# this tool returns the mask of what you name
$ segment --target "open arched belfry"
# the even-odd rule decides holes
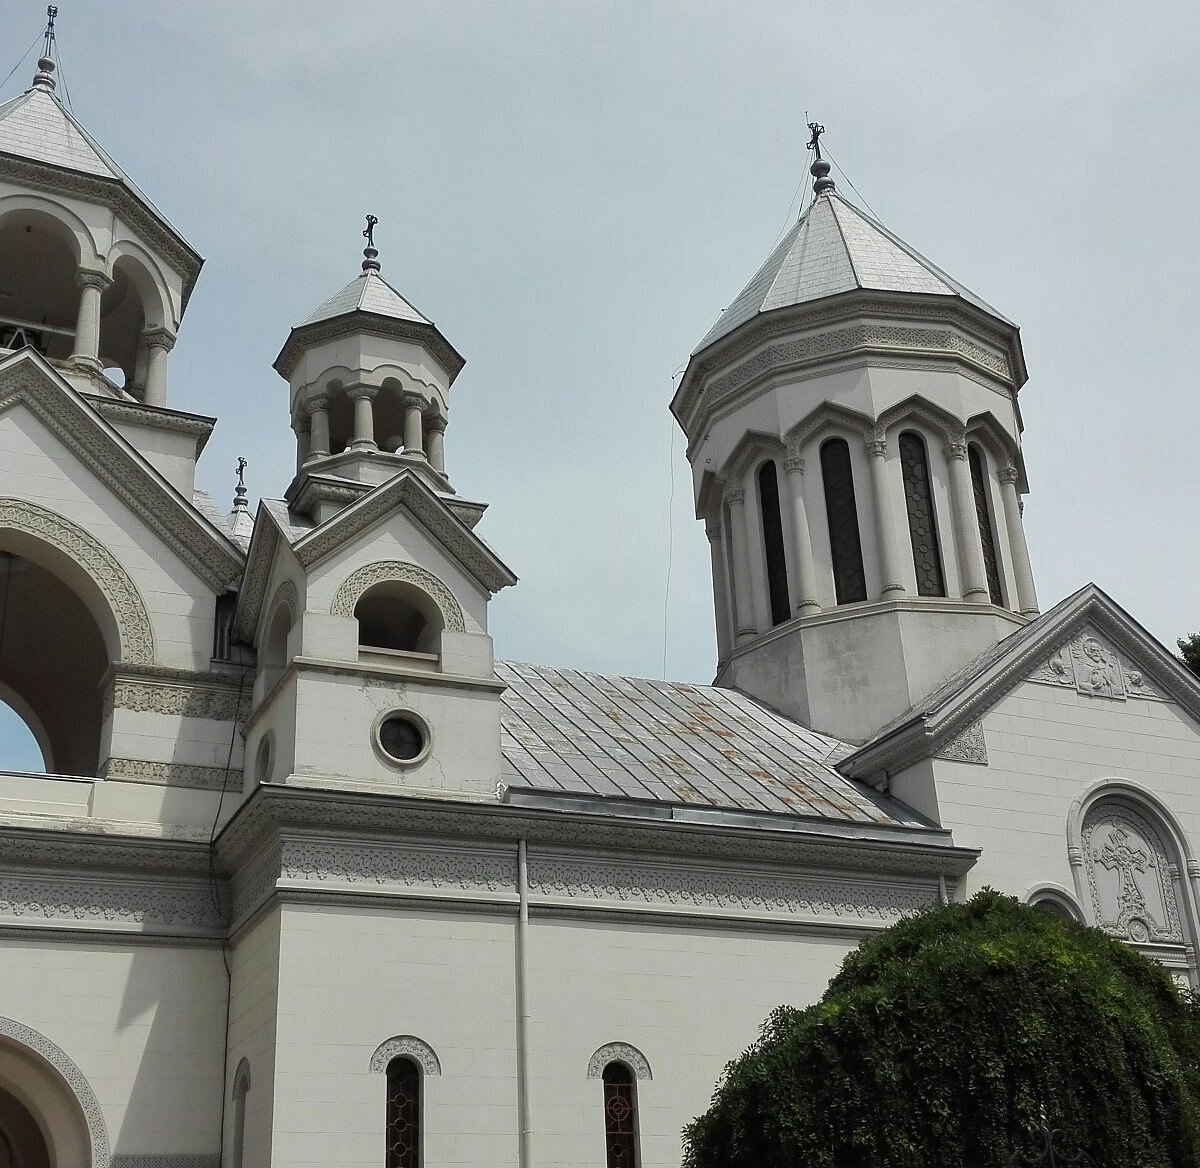
[[[693,352],[671,407],[686,436],[697,514],[709,537],[719,660],[713,686],[494,661],[488,607],[517,578],[476,531],[485,507],[454,488],[453,387],[465,361],[443,331],[386,277],[370,215],[361,265],[347,257],[346,285],[309,313],[301,303],[279,353],[278,443],[295,437],[295,475],[252,513],[240,484],[229,514],[196,489],[195,467],[216,421],[175,408],[168,375],[201,257],[60,101],[49,38],[29,89],[0,107],[0,692],[37,738],[45,773],[0,769],[0,1168],[413,1168],[445,1164],[664,1168],[679,1161],[679,1129],[705,1106],[718,1074],[776,1004],[813,1002],[856,942],[911,911],[988,885],[1113,933],[1199,987],[1200,685],[1095,584],[1051,605],[1039,604],[1021,521],[1027,477],[1018,400],[1027,375],[1018,327],[837,191],[814,129],[813,193],[803,214]]]

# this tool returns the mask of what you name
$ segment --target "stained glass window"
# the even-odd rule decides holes
[[[421,1085],[420,1070],[414,1061],[405,1057],[397,1057],[389,1063],[386,1074],[387,1094],[385,1168],[419,1168],[421,1137]]]
[[[773,460],[763,464],[758,473],[759,499],[763,533],[772,621],[776,626],[790,618],[790,605],[784,544],[778,488],[777,466]]]
[[[972,481],[974,500],[991,602],[996,605],[1003,605],[997,552],[987,492],[985,466],[983,455],[975,444],[971,444],[968,449],[969,462]]]
[[[822,445],[820,454],[835,586],[836,603],[841,604],[866,600],[867,593],[849,447],[845,439],[832,437]]]
[[[899,443],[903,481],[918,593],[923,596],[946,596],[925,443],[921,436],[909,430],[900,434]]]
[[[606,1140],[606,1168],[637,1168],[637,1109],[635,1080],[629,1068],[622,1063],[610,1062],[603,1070],[605,1136]]]

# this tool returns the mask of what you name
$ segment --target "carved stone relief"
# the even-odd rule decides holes
[[[614,1061],[620,1062],[627,1066],[638,1080],[653,1080],[651,1068],[647,1058],[635,1047],[625,1042],[612,1042],[604,1045],[597,1049],[589,1060],[586,1074],[588,1079],[597,1079],[602,1077],[604,1069],[608,1064]]]
[[[1030,681],[1072,688],[1083,695],[1114,699],[1141,698],[1153,700],[1168,700],[1139,667],[1117,651],[1090,626],[1062,645],[1029,675]]]
[[[374,1073],[385,1073],[388,1065],[394,1058],[404,1056],[414,1059],[420,1066],[425,1075],[441,1075],[442,1071],[440,1061],[436,1053],[429,1044],[412,1035],[401,1035],[390,1038],[381,1044],[372,1055],[369,1064],[369,1070]]]
[[[104,766],[102,777],[108,780],[120,780],[176,787],[185,787],[204,790],[220,790],[228,784],[239,785],[241,779],[233,780],[232,775],[240,773],[240,767],[227,771],[223,768],[122,758],[110,758]]]
[[[7,528],[30,535],[52,546],[86,569],[107,600],[117,627],[123,661],[134,664],[151,664],[154,659],[154,638],[150,619],[139,590],[116,558],[89,533],[63,517],[21,499],[3,498],[0,502],[0,529]]]
[[[1159,831],[1144,817],[1124,804],[1101,802],[1089,812],[1082,831],[1083,859],[1094,919],[1107,933],[1135,943],[1184,943],[1173,874]]]
[[[982,721],[977,721],[972,723],[957,734],[936,751],[934,757],[956,761],[984,765],[988,765],[988,759]]]
[[[353,572],[339,587],[331,606],[331,615],[346,617],[353,616],[358,601],[367,590],[376,584],[394,581],[412,584],[426,594],[437,604],[446,630],[465,632],[465,621],[461,607],[449,588],[431,572],[417,565],[401,561],[380,561],[362,567]]]

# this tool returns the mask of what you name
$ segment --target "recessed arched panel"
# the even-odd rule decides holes
[[[339,587],[331,605],[331,615],[347,617],[354,616],[359,602],[368,590],[387,583],[410,585],[428,597],[438,611],[443,627],[452,631],[465,631],[465,621],[462,609],[450,589],[432,573],[417,565],[401,561],[381,561],[363,566],[352,573]]]

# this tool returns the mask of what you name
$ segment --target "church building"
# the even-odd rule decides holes
[[[1200,988],[1200,682],[1095,583],[1051,604],[1038,597],[1021,521],[1026,479],[1019,394],[1027,376],[1019,327],[836,189],[815,127],[812,199],[691,355],[673,400],[710,549],[719,663],[710,687],[494,660],[488,605],[517,575],[475,530],[487,506],[454,489],[454,384],[465,362],[450,337],[391,283],[369,231],[360,269],[316,308],[300,303],[279,351],[279,440],[295,436],[295,476],[251,512],[242,486],[228,514],[195,486],[196,464],[216,421],[172,406],[171,353],[201,272],[201,255],[63,104],[48,43],[28,90],[0,106],[0,694],[37,736],[47,773],[0,772],[0,1168],[670,1168],[680,1162],[681,1128],[707,1107],[716,1080],[776,1005],[815,1002],[848,951],[905,914],[992,887],[1117,936]]]

